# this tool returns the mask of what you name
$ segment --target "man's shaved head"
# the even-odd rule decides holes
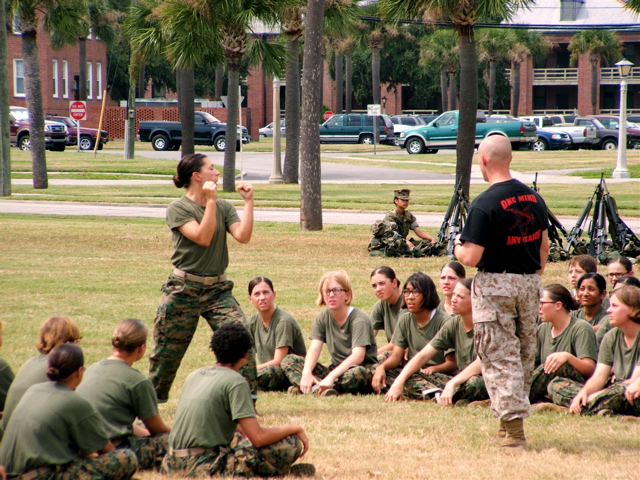
[[[510,163],[512,158],[512,151],[511,144],[508,138],[502,135],[493,135],[484,139],[480,144],[478,150],[478,154],[483,157],[488,161],[496,165],[500,164],[507,167]]]

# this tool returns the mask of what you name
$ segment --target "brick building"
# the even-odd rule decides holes
[[[636,65],[628,78],[628,112],[640,112],[640,17],[624,7],[625,3],[617,0],[538,0],[531,8],[517,11],[510,24],[538,26],[544,24],[562,28],[572,27],[576,29],[570,32],[560,32],[540,27],[535,28],[552,40],[557,46],[544,60],[535,64],[529,59],[521,65],[519,115],[548,112],[567,113],[576,111],[581,115],[591,114],[592,69],[588,54],[581,55],[576,66],[571,66],[568,46],[574,33],[582,25],[595,25],[609,30],[616,34],[623,43],[623,56]],[[597,113],[618,113],[620,101],[620,78],[614,65],[600,65],[597,83]]]
[[[69,116],[69,102],[76,99],[79,70],[79,60],[78,45],[68,45],[58,50],[54,50],[51,46],[48,34],[40,28],[37,38],[37,45],[39,58],[44,112],[65,116]],[[88,114],[87,119],[82,125],[97,128],[103,97],[103,92],[107,87],[107,61],[106,44],[93,36],[87,40],[87,100]],[[22,56],[22,39],[20,35],[8,33],[7,38],[8,49],[9,95],[10,105],[26,107],[23,61]],[[107,106],[116,104],[107,99]]]

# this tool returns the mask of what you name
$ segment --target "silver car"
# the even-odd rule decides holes
[[[264,127],[259,129],[259,136],[262,137],[273,137],[274,134],[273,129],[273,122]],[[285,136],[286,132],[286,120],[282,119],[281,122],[281,135]]]

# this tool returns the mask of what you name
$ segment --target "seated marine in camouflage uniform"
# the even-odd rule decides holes
[[[559,284],[551,284],[543,287],[543,296],[540,301],[539,317],[543,323],[538,326],[537,333],[537,341],[536,368],[533,374],[529,398],[531,404],[543,401],[548,402],[547,393],[548,384],[555,378],[567,378],[582,383],[591,376],[595,368],[597,357],[596,337],[592,327],[584,320],[572,316],[570,312],[575,303],[568,289]]]
[[[640,288],[626,285],[612,292],[610,306],[608,311],[611,324],[614,328],[606,334],[601,344],[595,372],[583,387],[579,382],[568,379],[556,378],[548,385],[548,392],[554,403],[568,407],[570,412],[577,414],[610,414],[637,415],[637,411],[625,396],[625,390],[640,362]]]
[[[410,199],[410,189],[400,189],[394,191],[394,200],[395,208],[386,214],[383,220],[379,220],[372,225],[372,231],[373,237],[370,242],[368,249],[371,255],[379,255],[381,251],[386,257],[404,256],[411,257],[421,257],[432,254],[435,244],[435,239],[420,229],[415,217],[407,209]],[[408,239],[411,230],[422,240]]]
[[[274,391],[287,390],[290,384],[281,366],[282,359],[289,353],[305,357],[306,349],[304,338],[297,322],[292,316],[275,305],[276,293],[270,279],[263,277],[257,277],[250,281],[248,286],[249,300],[259,312],[250,317],[247,322],[249,331],[253,338],[259,362],[257,366],[258,378],[258,388],[267,391]]]
[[[0,448],[0,464],[5,466],[8,477],[23,480],[45,480],[66,479],[89,480],[97,479],[110,480],[129,480],[136,471],[138,464],[135,454],[130,450],[115,450],[106,433],[101,416],[89,402],[74,391],[83,379],[84,357],[80,346],[68,343],[56,347],[48,354],[46,374],[49,381],[31,386],[24,394],[15,408],[6,429]]]
[[[421,230],[414,215],[407,210],[410,199],[410,189],[394,190],[394,200],[395,208],[386,214],[384,220],[396,223],[399,235],[404,238],[409,247],[414,247],[413,243],[407,238],[411,229],[418,237],[435,244],[435,239],[431,236]]]
[[[308,439],[302,427],[292,424],[264,429],[257,420],[249,386],[246,381],[238,372],[247,359],[252,346],[251,336],[244,326],[236,322],[222,324],[212,336],[211,347],[217,359],[216,365],[201,368],[190,374],[184,384],[177,408],[174,426],[169,437],[169,450],[163,461],[162,468],[165,473],[177,473],[190,477],[209,477],[215,475],[251,477],[285,475],[304,469],[309,475],[316,471],[312,464],[291,465],[308,451]]]
[[[437,309],[439,299],[435,285],[431,278],[422,272],[411,274],[405,283],[403,289],[404,301],[408,312],[400,315],[391,341],[393,348],[391,354],[384,362],[377,366],[372,381],[372,388],[378,393],[386,392],[387,382],[393,380],[400,374],[405,355],[410,359],[420,352],[436,335],[445,324],[452,319],[449,315]],[[423,373],[448,373],[453,371],[457,368],[454,355],[451,351],[446,357],[444,351],[437,351],[429,361],[424,372],[415,376],[405,387],[405,394],[411,398],[420,399],[425,380]]]
[[[292,386],[288,391],[292,394],[305,394],[314,392],[323,395],[335,395],[344,393],[357,394],[371,393],[370,385],[371,379],[371,368],[376,362],[377,347],[371,321],[365,313],[351,306],[352,294],[351,282],[345,271],[340,270],[324,273],[319,284],[319,294],[316,304],[320,306],[327,305],[328,308],[318,313],[313,323],[310,335],[311,343],[305,359],[296,355],[287,355],[281,364]],[[318,362],[324,344],[326,344],[331,358],[331,365],[327,367]]]
[[[144,323],[136,319],[126,319],[117,325],[112,338],[113,351],[111,356],[92,365],[85,372],[83,381],[77,390],[78,394],[90,402],[102,417],[109,438],[117,449],[130,449],[136,454],[140,469],[158,469],[167,450],[169,428],[162,419],[158,411],[158,402],[151,380],[133,367],[134,363],[142,359],[146,352],[148,329]],[[135,419],[140,419],[146,428],[134,424]]]
[[[475,352],[473,340],[473,323],[470,290],[472,279],[461,279],[454,288],[452,299],[453,318],[444,324],[433,339],[409,361],[390,387],[385,399],[388,402],[399,400],[404,394],[412,398],[429,398],[421,393],[425,390],[442,390],[440,398],[441,405],[449,406],[461,400],[467,402],[485,400],[488,396],[481,374],[480,362]],[[461,370],[454,378],[449,374],[420,369],[437,354],[445,352],[455,357],[454,367]]]

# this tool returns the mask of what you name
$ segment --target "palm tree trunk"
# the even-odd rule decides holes
[[[128,103],[127,111],[128,110],[127,120],[128,119],[125,148],[125,159],[133,159],[135,154],[135,143],[136,121],[135,116],[136,108],[135,104],[136,98],[136,82],[138,78],[140,66],[142,61],[140,53],[139,55],[132,54],[130,59],[129,70],[129,80]],[[128,114],[133,111],[132,115]]]
[[[136,86],[137,84],[137,90],[136,94],[137,98],[144,98],[146,90],[147,85],[145,73],[146,62],[143,58],[140,65]]]
[[[216,66],[215,77],[215,95],[214,100],[219,101],[223,93],[223,85],[224,65],[221,63]]]
[[[458,41],[460,60],[460,89],[459,126],[457,136],[457,146],[456,183],[462,182],[463,191],[468,195],[469,191],[473,154],[475,146],[476,114],[478,103],[478,79],[476,46],[473,27],[465,27],[458,31],[459,35]]]
[[[299,40],[297,36],[287,36],[286,80],[285,101],[286,134],[286,147],[284,159],[283,174],[283,179],[284,183],[298,183],[300,140],[300,75],[299,52]]]
[[[520,93],[520,62],[514,62],[512,70],[512,80],[513,100],[511,114],[513,116],[518,116],[519,105]]]
[[[449,95],[448,104],[450,110],[455,110],[457,103],[457,97],[455,77],[455,72],[449,72]]]
[[[380,104],[380,48],[371,48],[372,58],[372,88],[373,104]]]
[[[336,109],[337,113],[343,113],[343,99],[344,93],[343,84],[344,78],[343,65],[343,61],[344,57],[342,53],[336,52],[335,55],[335,77]]]
[[[496,63],[494,60],[490,60],[489,65],[489,97],[488,114],[491,115],[493,114],[494,101],[495,97],[496,77]]]
[[[182,156],[195,153],[194,146],[194,113],[195,87],[194,68],[177,69],[177,83],[179,87],[178,92],[178,103],[182,134]]]
[[[86,37],[79,37],[78,41],[79,43],[79,70],[78,93],[78,100],[85,101],[87,100],[87,58],[86,49],[87,41]]]
[[[440,74],[441,98],[441,113],[442,113],[448,110],[447,91],[447,72],[443,69]]]
[[[597,108],[597,100],[598,96],[597,94],[598,66],[597,59],[596,62],[592,61],[591,90],[591,96],[592,114],[595,115],[598,113]]]
[[[22,47],[24,66],[25,96],[26,96],[29,118],[29,124],[30,146],[32,162],[33,185],[34,189],[48,189],[48,178],[46,162],[44,127],[44,113],[37,43],[37,35],[35,29],[22,32]]]
[[[304,47],[302,97],[301,162],[301,203],[300,214],[301,230],[322,230],[321,162],[318,120],[318,113],[322,104],[321,90],[322,60],[322,34],[325,6],[326,0],[308,0],[307,8],[306,27]]]
[[[227,103],[227,124],[225,137],[226,145],[224,155],[223,190],[227,192],[235,192],[235,171],[236,149],[238,119],[239,97],[239,75],[241,63],[241,57],[227,57],[228,82]]]
[[[0,196],[11,196],[11,175],[10,142],[9,113],[10,111],[8,81],[4,81],[0,86]],[[0,32],[0,78],[8,79],[8,74],[7,32],[3,27]],[[6,19],[5,0],[0,0],[0,25],[6,25]]]
[[[345,112],[350,113],[352,109],[353,71],[353,62],[351,48],[345,53]]]

